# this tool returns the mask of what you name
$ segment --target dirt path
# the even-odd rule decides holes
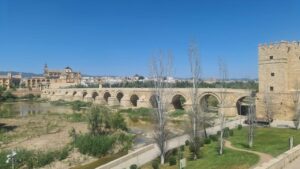
[[[270,160],[273,158],[272,156],[268,154],[255,151],[248,150],[237,148],[232,146],[231,142],[227,140],[225,140],[225,147],[235,150],[240,151],[252,153],[258,155],[260,159],[259,158],[259,162],[255,165],[250,168],[255,168],[257,166],[261,165],[261,164]]]

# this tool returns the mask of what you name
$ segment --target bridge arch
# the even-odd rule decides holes
[[[130,100],[130,101],[133,107],[137,107],[137,104],[139,99],[138,95],[135,94],[131,95]]]
[[[111,96],[110,92],[106,91],[103,96],[103,97],[106,102],[107,104],[108,102],[109,97],[111,97]]]
[[[94,91],[93,93],[92,91],[92,96],[93,100],[95,100],[97,99],[95,98],[99,96],[98,92]]]
[[[68,95],[69,92],[67,91],[66,90],[65,95]]]
[[[157,98],[158,100],[157,96],[158,97],[157,95],[152,95],[149,99],[150,105],[151,103],[152,108],[158,108],[158,103]]]
[[[72,96],[74,97],[77,93],[77,91],[73,91]]]
[[[87,97],[88,92],[87,91],[83,91],[82,96],[84,99],[85,97],[86,95]]]
[[[186,97],[185,97],[181,94],[177,94],[172,97],[172,101],[171,102],[175,110],[176,109],[184,109],[184,107],[183,107],[186,101]]]
[[[214,93],[207,92],[209,93],[205,93],[200,96],[199,101],[200,106],[201,110],[207,113],[218,113],[219,106],[220,102],[220,98]]]
[[[117,99],[120,104],[121,102],[121,100],[124,96],[123,92],[118,92],[116,96]]]
[[[249,105],[251,101],[250,97],[248,96],[242,96],[241,98],[240,96],[236,102],[237,114],[243,116],[247,116],[249,111]]]

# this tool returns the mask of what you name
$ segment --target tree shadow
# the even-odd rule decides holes
[[[4,123],[0,123],[0,132],[7,132],[15,130],[18,126],[12,125],[8,125]]]
[[[243,148],[249,149],[249,145],[245,143],[238,143],[238,145],[239,145]]]

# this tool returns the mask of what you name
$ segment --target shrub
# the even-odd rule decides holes
[[[242,125],[240,123],[238,126],[238,130],[241,130],[242,129]]]
[[[229,131],[231,130],[227,127],[225,127],[223,131],[223,134],[224,138],[228,138],[230,136]]]
[[[189,146],[190,145],[190,141],[188,140],[186,140],[185,143],[186,146]]]
[[[184,151],[185,150],[185,146],[183,145],[180,146],[180,151]]]
[[[99,156],[107,154],[109,150],[111,150],[115,141],[114,137],[105,135],[96,135],[94,136],[90,134],[88,134],[78,135],[75,141],[75,147],[77,147],[82,154],[86,154],[95,156]],[[96,147],[98,148],[95,148]]]
[[[176,157],[175,156],[171,156],[169,159],[169,165],[171,166],[176,165],[177,161],[176,162]]]
[[[233,136],[234,135],[234,131],[233,130],[229,130],[229,136]]]
[[[197,137],[193,140],[194,141],[190,143],[189,147],[190,151],[192,154],[192,158],[193,160],[195,155],[198,160],[200,157],[200,146],[201,148],[204,144],[203,145],[203,141],[201,141],[199,137]]]
[[[177,117],[181,116],[185,114],[185,110],[177,109],[175,111],[171,112],[170,116],[173,117]]]
[[[79,101],[78,100],[76,101],[71,102],[72,109],[78,111],[82,108],[80,107],[89,107],[92,105],[90,104],[92,103],[88,102]]]
[[[72,122],[83,122],[87,121],[87,117],[81,113],[78,113],[74,112],[74,113],[67,115],[67,119]]]
[[[130,169],[137,169],[139,167],[135,164],[132,164],[130,167]]]
[[[216,135],[210,135],[209,137],[212,141],[216,142],[214,141],[218,141],[218,136]]]
[[[178,149],[176,148],[172,150],[172,155],[174,155],[174,156],[178,154]]]
[[[157,160],[153,160],[155,161],[152,161],[152,168],[155,169],[159,169],[159,162]]]
[[[116,129],[120,129],[126,131],[128,130],[127,125],[125,121],[125,120],[120,113],[118,113],[114,115],[113,114],[111,122],[112,124],[112,129],[113,127],[116,131]]]
[[[205,138],[204,140],[204,144],[210,144],[211,143],[211,139],[209,138]]]

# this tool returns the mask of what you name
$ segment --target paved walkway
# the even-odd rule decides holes
[[[225,147],[235,150],[240,151],[252,153],[258,155],[260,159],[259,158],[259,162],[256,165],[251,167],[251,168],[255,168],[257,166],[261,165],[261,164],[270,160],[273,158],[272,156],[268,154],[255,151],[248,150],[244,149],[237,148],[232,146],[231,142],[227,140],[225,140]]]
[[[136,164],[139,166],[143,165],[151,161],[157,157],[159,156],[159,148],[155,145],[157,144],[153,144],[154,148],[151,149],[146,151],[142,151],[142,153],[137,153],[137,152],[148,146],[145,146],[127,155],[116,160],[106,164],[96,168],[99,169],[120,169],[129,168],[131,164]],[[171,139],[167,141],[167,149],[169,150],[180,146],[185,144],[185,141],[190,137],[187,135],[183,135]],[[240,119],[236,119],[238,120],[228,121],[226,122],[225,127],[234,128],[239,124],[240,124]],[[212,135],[210,134],[215,134],[220,130],[220,126],[218,125],[207,129],[207,134]],[[112,165],[112,163],[117,163],[117,165]],[[150,146],[152,145],[147,145]]]

